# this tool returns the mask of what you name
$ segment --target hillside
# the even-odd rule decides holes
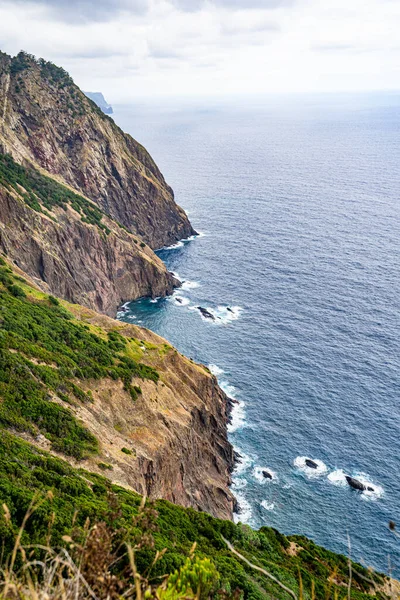
[[[178,283],[168,271],[162,262],[147,245],[121,225],[108,217],[92,202],[34,168],[18,165],[11,156],[0,154],[0,249],[39,284],[43,290],[66,299],[114,316],[119,305],[123,302],[144,296],[154,297],[169,294]]]
[[[161,499],[140,512],[140,497],[128,490],[112,484],[105,477],[72,467],[10,434],[3,431],[0,437],[0,499],[6,507],[0,515],[0,532],[7,556],[14,544],[18,529],[34,495],[40,505],[25,525],[21,545],[50,543],[53,547],[66,546],[73,557],[76,548],[84,576],[98,592],[96,598],[117,598],[132,587],[132,575],[123,560],[115,564],[116,558],[124,555],[123,540],[136,547],[135,562],[137,569],[145,577],[140,582],[149,597],[177,599],[194,597],[190,592],[178,594],[173,590],[166,596],[150,592],[148,569],[152,566],[150,580],[151,586],[159,586],[163,576],[183,567],[196,542],[195,557],[210,559],[207,568],[192,570],[197,574],[188,579],[202,584],[197,598],[218,597],[259,600],[266,599],[314,598],[329,600],[349,598],[360,600],[371,598],[387,598],[390,588],[390,580],[357,564],[351,564],[351,587],[349,591],[349,567],[347,558],[325,550],[302,536],[287,537],[268,527],[255,531],[246,526],[216,519],[205,513],[179,507]],[[268,572],[269,576],[251,567],[229,549],[224,538],[249,562]],[[46,556],[45,550],[34,550],[36,558]],[[79,550],[82,539],[86,539],[86,553]],[[82,587],[80,598],[93,597]],[[128,597],[139,598],[137,587]],[[23,571],[18,575],[18,562],[16,579],[23,579]],[[179,587],[182,576],[174,583]]]
[[[208,370],[183,357],[161,338],[144,329],[115,321],[78,305],[69,305],[43,293],[14,271],[1,259],[0,274],[0,427],[13,431],[37,446],[64,456],[73,464],[78,464],[98,473],[107,472],[111,480],[153,498],[164,498],[185,506],[191,506],[225,518],[232,517],[233,497],[229,489],[230,473],[234,464],[233,450],[227,439],[226,426],[229,408],[227,399]]]
[[[15,57],[0,53],[0,152],[11,154],[18,163],[29,164],[42,168],[97,204],[104,213],[120,223],[154,249],[173,243],[195,233],[184,211],[175,203],[172,190],[166,183],[158,168],[146,150],[130,136],[126,134],[92,101],[77,87],[65,71],[51,63],[22,52]]]

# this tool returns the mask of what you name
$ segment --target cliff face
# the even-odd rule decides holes
[[[122,323],[78,305],[62,304],[44,294],[16,267],[12,271],[0,260],[0,297],[2,309],[0,324],[0,377],[7,402],[0,403],[0,436],[4,427],[39,447],[61,456],[74,465],[105,475],[112,481],[153,498],[164,498],[181,505],[193,507],[223,518],[231,519],[234,499],[229,489],[230,475],[234,465],[234,452],[227,438],[226,426],[229,415],[229,402],[216,380],[205,367],[194,363],[180,354],[162,338],[140,327]],[[29,392],[28,402],[23,398],[27,388]],[[20,373],[17,382],[14,373]]]
[[[112,463],[113,471],[109,476],[115,482],[130,486],[141,494],[146,494],[151,498],[164,498],[186,507],[190,506],[222,518],[231,519],[235,499],[229,489],[230,475],[234,467],[234,451],[228,440],[226,427],[229,416],[229,400],[219,387],[216,379],[203,367],[194,363],[180,354],[163,339],[148,330],[83,311],[78,307],[72,307],[74,314],[83,318],[85,323],[98,326],[107,331],[116,327],[121,335],[144,341],[142,360],[148,363],[160,373],[160,381],[157,385],[151,381],[137,381],[143,391],[132,407],[132,400],[120,383],[107,380],[91,388],[95,400],[92,405],[86,404],[77,409],[76,414],[101,441],[101,449],[105,461]],[[92,471],[97,468],[93,458],[86,466]],[[123,446],[133,451],[132,457],[120,451]]]
[[[143,248],[133,242],[133,236],[119,228],[110,220],[106,221],[112,231],[107,235],[100,232],[97,227],[84,223],[71,208],[54,210],[56,221],[43,214],[36,212],[24,203],[19,196],[0,186],[0,249],[17,265],[36,280],[42,289],[75,303],[79,303],[110,315],[115,315],[116,309],[122,302],[144,296],[163,296],[167,293],[171,293],[176,282],[160,259],[147,247]]]
[[[0,53],[0,151],[11,154],[18,163],[32,163],[39,166],[91,199],[108,215],[142,238],[153,250],[172,243],[195,233],[184,211],[175,203],[173,194],[153,160],[144,148],[130,136],[126,134],[90,100],[80,90],[64,70],[44,61],[37,61],[29,55],[20,53],[15,59]]]

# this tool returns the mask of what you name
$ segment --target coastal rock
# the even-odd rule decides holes
[[[172,244],[195,233],[184,211],[175,203],[173,193],[148,152],[129,135],[125,133],[82,92],[63,69],[43,60],[36,61],[34,57],[25,53],[20,53],[14,58],[0,52],[0,152],[10,153],[18,163],[31,163],[45,170],[95,202],[106,214],[140,237],[153,249]]]
[[[305,459],[305,464],[310,468],[314,469],[318,469],[318,464],[314,461],[308,458]]]
[[[195,308],[197,308],[204,318],[215,321],[215,317],[210,311],[203,307],[199,306]]]
[[[107,476],[117,483],[131,487],[141,494],[145,493],[151,498],[163,498],[186,507],[190,506],[225,519],[231,519],[235,505],[235,499],[229,488],[235,463],[235,454],[227,436],[227,424],[230,411],[226,396],[218,385],[217,379],[202,366],[181,355],[162,338],[150,331],[137,326],[117,321],[78,306],[70,307],[78,318],[83,318],[85,322],[107,331],[116,327],[121,334],[149,344],[153,348],[143,360],[159,372],[160,380],[158,384],[148,380],[136,380],[142,391],[132,407],[132,398],[123,388],[122,383],[110,380],[96,381],[95,385],[88,383],[95,402],[82,404],[78,409],[77,415],[101,442],[101,452],[109,455],[108,461],[113,463],[113,471],[107,472]],[[90,470],[97,470],[98,457],[83,465]],[[120,449],[128,445],[135,452],[130,456],[122,453]]]
[[[267,479],[271,479],[273,478],[271,473],[269,471],[265,470],[263,470],[262,473],[263,477]]]
[[[347,482],[351,487],[360,491],[374,491],[374,488],[365,484],[354,478],[346,475],[345,477],[346,477]]]

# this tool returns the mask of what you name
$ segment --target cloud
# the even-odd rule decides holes
[[[352,51],[357,49],[357,46],[351,44],[341,43],[328,43],[326,44],[318,44],[311,46],[312,50],[319,52],[338,52],[336,51],[343,52]]]
[[[15,5],[35,5],[47,9],[50,18],[56,20],[71,23],[110,21],[123,11],[127,11],[132,14],[142,14],[148,10],[148,0],[15,0]]]
[[[63,66],[83,89],[102,91],[111,103],[130,102],[137,97],[226,95],[233,94],[263,94],[291,92],[391,89],[400,81],[400,49],[398,39],[400,24],[400,1],[385,1],[385,11],[380,0],[276,0],[0,0],[0,30],[1,50],[14,55],[22,49]]]
[[[208,5],[221,8],[240,10],[251,9],[259,9],[268,10],[292,5],[295,0],[170,0],[175,6],[181,10],[193,12],[200,10]]]

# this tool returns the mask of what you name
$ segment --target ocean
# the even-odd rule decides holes
[[[184,354],[209,366],[228,395],[238,400],[229,430],[230,439],[242,458],[233,477],[233,489],[241,509],[234,518],[257,528],[268,524],[287,534],[303,534],[329,549],[346,554],[350,537],[352,559],[400,576],[400,540],[388,528],[389,519],[400,523],[400,127],[400,94],[295,96],[283,98],[147,102],[115,107],[115,121],[150,151],[200,235],[157,253],[184,284],[171,298],[133,302],[118,318],[146,326],[168,339]],[[359,492],[348,485],[345,474],[367,483],[371,490]],[[204,317],[197,307],[206,308],[215,319]],[[307,467],[305,457],[314,460],[318,468]],[[268,470],[273,479],[264,478],[262,470]]]

